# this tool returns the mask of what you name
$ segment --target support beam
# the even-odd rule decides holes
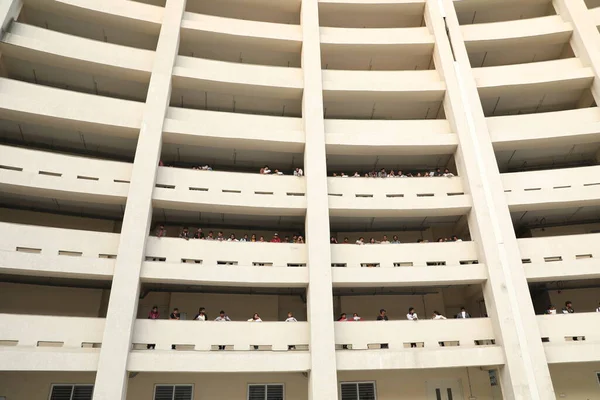
[[[472,239],[477,243],[479,252],[488,272],[488,279],[483,288],[488,313],[492,320],[498,342],[503,346],[506,362],[504,367],[499,370],[504,399],[533,400],[543,400],[555,398],[554,392],[527,283],[522,265],[519,251],[490,136],[452,0],[427,0],[425,19],[436,39],[434,58],[436,67],[446,82],[447,90],[444,105],[447,117],[454,131],[458,134],[459,144],[456,155],[457,168],[472,199],[473,206],[468,218]]]
[[[333,313],[331,258],[329,244],[329,219],[326,154],[321,67],[320,34],[319,29],[318,0],[302,0],[301,9],[301,23],[303,36],[302,65],[304,79],[303,116],[306,141],[304,164],[306,176],[307,200],[306,228],[309,276],[307,314],[311,326],[310,333],[311,367],[309,382],[309,400],[329,400],[338,398]]]
[[[185,8],[186,0],[167,0],[146,101],[132,172],[131,180],[121,233],[106,321],[94,391],[94,400],[125,400],[127,393],[127,365],[134,325],[137,314],[138,300],[140,288],[140,273],[145,254],[145,248],[152,216],[152,196],[161,152],[163,124],[170,100],[172,71],[178,52],[181,21]]]
[[[0,22],[1,26],[0,33],[0,40],[3,36],[8,29],[12,21],[17,19],[21,11],[23,4],[23,0],[4,0],[0,2]]]

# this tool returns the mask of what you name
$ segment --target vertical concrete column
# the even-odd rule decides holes
[[[19,15],[23,5],[23,0],[4,0],[0,2],[0,40],[4,34],[7,30],[10,23],[13,19],[17,19],[18,15]]]
[[[467,192],[472,198],[472,209],[468,216],[472,239],[477,243],[480,259],[487,266],[488,278],[483,289],[488,314],[493,322],[497,344],[503,346],[506,363],[499,371],[504,398],[524,400],[546,400],[555,398],[553,387],[522,264],[517,242],[486,122],[452,0],[427,0],[425,19],[436,40],[434,55],[435,65],[446,83],[447,91],[444,102],[446,116],[460,139],[456,155],[456,163]]]
[[[596,103],[600,105],[600,80],[598,79],[600,72],[600,35],[591,14],[583,0],[553,0],[553,5],[564,21],[569,22],[573,25],[573,34],[571,38],[570,43],[576,56],[579,57],[584,65],[593,69],[596,78],[592,84],[591,91]]]
[[[140,272],[144,256],[146,241],[150,227],[152,211],[152,195],[155,184],[156,174],[161,152],[163,124],[170,100],[172,71],[178,52],[181,22],[187,0],[167,0],[153,66],[133,167],[128,197],[125,210],[107,315],[94,392],[94,400],[125,400],[127,391],[127,363],[137,311],[140,283]]]
[[[309,276],[307,314],[310,325],[311,370],[309,380],[309,400],[330,400],[338,398],[333,315],[332,280],[330,247],[329,240],[329,219],[325,136],[321,68],[320,41],[318,10],[318,0],[301,0],[301,23],[303,35],[302,64],[304,82],[303,105],[303,117],[306,142],[305,147],[304,168],[306,175],[307,199],[306,228]]]

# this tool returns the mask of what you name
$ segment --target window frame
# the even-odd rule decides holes
[[[366,381],[340,381],[339,384],[339,399],[342,400],[342,385],[345,384],[352,384],[357,385],[357,389],[358,388],[358,384],[362,384],[369,383],[373,385],[374,392],[374,396],[375,400],[378,400],[376,380],[368,380]],[[361,400],[360,398],[357,400]]]
[[[174,387],[181,386],[187,386],[191,387],[191,400],[195,399],[194,398],[194,388],[195,390],[194,384],[177,384],[159,383],[155,383],[154,386],[153,391],[153,395],[152,400],[156,400],[156,390],[157,386],[170,386],[176,388]],[[174,388],[173,395],[174,397],[175,395],[175,390]]]
[[[286,396],[286,390],[285,383],[274,383],[270,382],[272,383],[248,383],[247,386],[247,391],[246,400],[250,400],[250,386],[263,386],[268,387],[269,385],[276,386],[282,386],[283,400],[285,400]],[[268,391],[266,389],[265,393],[265,397],[266,396]],[[265,400],[267,400],[266,397]]]
[[[596,377],[596,380],[599,386],[600,386],[600,371],[596,371],[595,373]]]
[[[92,387],[92,397],[93,399],[94,384],[92,383],[52,383],[50,387],[49,395],[48,396],[48,400],[52,400],[52,393],[55,386],[71,386],[72,388],[70,398],[69,400],[72,400],[74,392],[75,387],[78,386],[88,386]]]

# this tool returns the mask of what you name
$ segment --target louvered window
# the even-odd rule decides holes
[[[284,400],[284,388],[283,384],[249,384],[248,387],[248,400]]]
[[[93,385],[78,385],[60,384],[52,385],[51,391],[50,400],[91,400],[93,392]]]
[[[189,385],[156,385],[154,393],[154,400],[192,400],[193,396],[193,385]]]
[[[347,383],[341,383],[341,400],[376,400],[375,382],[349,382]]]

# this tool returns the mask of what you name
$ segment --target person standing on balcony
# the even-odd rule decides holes
[[[225,239],[224,235],[222,231],[219,231],[217,235],[217,236],[216,240],[219,241],[225,241]]]
[[[377,321],[388,321],[388,316],[386,314],[386,310],[384,309],[380,309],[379,315],[377,317]]]
[[[229,322],[232,320],[226,315],[224,310],[221,310],[218,317],[214,320],[217,322]],[[220,345],[218,346],[219,350],[225,350],[226,345]]]
[[[357,321],[361,321],[361,317],[357,314],[359,313],[353,313],[352,321],[359,322]]]
[[[148,318],[148,319],[155,320],[159,319],[160,313],[159,315],[158,307],[155,305],[154,305],[149,313]],[[147,344],[147,349],[155,349],[156,344]]]
[[[194,318],[194,320],[199,321],[207,321],[208,319],[208,317],[205,311],[205,309],[204,307],[200,307],[198,313]]]
[[[274,234],[270,242],[273,243],[281,243],[281,240],[278,234],[279,233],[274,233]]]
[[[163,224],[159,225],[155,232],[156,237],[160,238],[162,237],[166,237],[167,233],[166,229],[165,228]]]
[[[292,312],[288,312],[287,314],[287,318],[286,318],[285,322],[298,322],[296,318],[294,317]]]
[[[471,318],[471,315],[466,311],[465,307],[461,307],[460,312],[454,317],[457,319],[462,319]]]
[[[572,306],[572,302],[571,301],[567,301],[565,302],[565,306],[562,310],[562,313],[565,314],[574,313],[575,311]]]
[[[339,322],[346,322],[348,321],[347,316],[347,314],[345,313],[341,313],[339,318],[336,320]]]
[[[407,314],[407,319],[411,321],[418,321],[418,316],[413,307],[410,307]],[[416,348],[417,346],[417,344],[413,342],[411,343],[410,344],[411,348]]]
[[[557,313],[557,311],[555,307],[551,304],[550,304],[545,312],[545,314],[550,315],[556,315]]]
[[[204,239],[205,237],[203,232],[201,228],[198,228],[194,235],[194,238],[197,239]]]
[[[297,167],[298,168],[295,168],[293,175],[298,177],[302,177],[304,174],[302,169]]]
[[[253,318],[248,319],[248,322],[262,322],[262,320],[259,315],[258,313],[254,313],[252,317]]]
[[[434,311],[433,314],[432,319],[435,320],[445,320],[448,319],[437,311]]]
[[[597,309],[596,307],[596,312],[600,312],[600,303],[599,302],[599,306]]]
[[[179,236],[181,238],[186,239],[184,240],[188,240],[192,237],[191,236],[187,227],[184,227],[182,231]]]

